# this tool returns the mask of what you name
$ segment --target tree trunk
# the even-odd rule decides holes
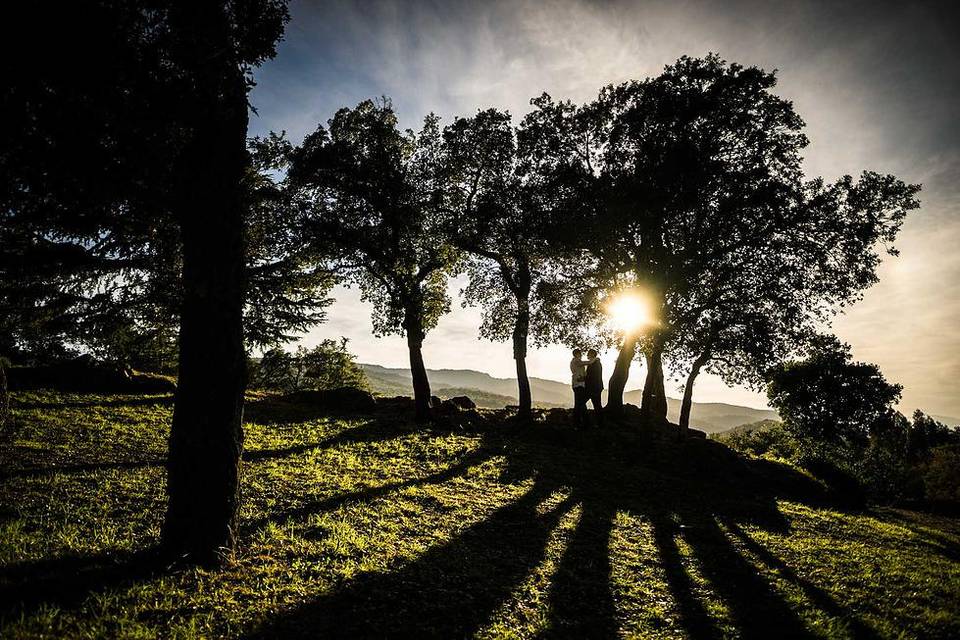
[[[667,412],[667,403],[664,388],[664,377],[662,365],[662,359],[663,345],[660,339],[655,338],[653,344],[645,355],[648,369],[642,396],[641,413],[646,418],[658,420],[666,420]]]
[[[0,358],[0,436],[6,436],[8,428],[12,427],[12,418],[10,410],[8,386],[5,368],[2,358]]]
[[[681,437],[686,437],[689,427],[689,422],[692,405],[692,397],[695,381],[701,369],[709,360],[709,354],[704,353],[695,360],[692,365],[685,384],[684,392],[679,419],[679,432]]]
[[[183,259],[178,382],[169,446],[167,487],[168,505],[161,538],[167,551],[195,562],[208,563],[221,561],[233,549],[239,498],[239,465],[242,449],[242,416],[246,369],[242,319],[244,296],[243,200],[242,182],[248,163],[246,148],[247,117],[246,88],[242,72],[233,57],[229,22],[220,3],[176,3],[170,13],[182,65],[193,74],[189,104],[191,138],[183,150],[178,197]]]
[[[623,395],[629,374],[629,370],[635,355],[638,338],[636,335],[629,335],[624,337],[613,371],[610,377],[608,385],[607,407],[612,413],[621,411],[623,407]]]
[[[422,354],[422,345],[424,337],[421,316],[416,309],[409,309],[405,312],[404,329],[406,334],[409,354],[415,405],[415,417],[418,422],[427,422],[431,417],[431,391]]]
[[[526,367],[527,344],[530,320],[529,301],[529,274],[521,284],[521,288],[517,296],[518,313],[513,332],[513,351],[516,367],[518,386],[518,418],[529,418],[532,413],[532,395]]]

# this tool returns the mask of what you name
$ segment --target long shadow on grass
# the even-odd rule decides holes
[[[479,459],[494,451],[506,458],[507,476],[533,481],[531,492],[393,571],[361,574],[334,591],[264,622],[250,637],[466,637],[478,632],[543,560],[550,533],[570,506],[581,505],[581,515],[556,566],[547,593],[545,636],[614,638],[619,630],[610,582],[609,543],[615,515],[622,510],[648,520],[681,625],[691,638],[711,638],[729,634],[703,605],[703,587],[697,585],[679,548],[680,539],[693,551],[693,559],[710,589],[727,605],[728,621],[744,637],[810,637],[800,618],[721,531],[717,520],[748,523],[784,533],[789,525],[776,506],[778,497],[817,504],[827,500],[818,484],[782,466],[748,462],[715,442],[691,441],[684,445],[655,445],[627,430],[594,435],[539,428],[509,436],[487,433],[473,456]],[[569,496],[559,505],[542,513],[533,507],[557,492]],[[460,463],[429,482],[441,481],[460,472]],[[406,485],[401,483],[376,489],[375,498]],[[315,507],[336,508],[342,498]],[[316,508],[292,516],[306,516]]]
[[[12,618],[30,614],[42,605],[70,608],[80,605],[90,595],[145,580],[164,571],[161,556],[155,549],[137,553],[107,552],[80,556],[67,556],[14,563],[0,567],[0,620],[8,621]],[[382,422],[371,420],[313,444],[244,452],[244,459],[252,463],[301,454],[314,450],[358,443],[384,441],[411,431],[394,421]],[[466,457],[461,463],[430,477],[361,492],[343,494],[293,510],[283,517],[290,517],[332,508],[353,500],[371,499],[404,486],[434,481],[442,482],[467,469],[471,463]],[[95,472],[116,469],[132,469],[165,464],[162,460],[108,462],[25,469],[3,474],[0,480],[68,473]],[[265,525],[268,519],[245,523],[241,530],[246,531]],[[5,517],[12,517],[15,512],[11,510]]]
[[[369,502],[410,487],[444,483],[467,472],[470,468],[483,462],[490,455],[489,451],[482,447],[464,455],[461,459],[443,470],[421,478],[413,478],[348,492],[335,494],[294,506],[281,509],[262,517],[251,519],[241,523],[240,529],[241,535],[249,535],[272,523],[278,523],[301,520],[313,515],[335,510],[347,504],[358,502]]]
[[[172,394],[141,397],[117,398],[110,399],[74,401],[40,402],[21,402],[16,400],[12,403],[13,409],[60,409],[64,408],[123,407],[166,406],[172,406],[174,402],[174,396]]]
[[[828,593],[800,576],[787,564],[749,536],[740,526],[733,522],[726,522],[726,527],[735,538],[770,568],[776,570],[779,576],[797,586],[813,604],[835,618],[841,618],[847,623],[855,638],[870,639],[879,637],[876,632],[849,612],[844,610]]]
[[[537,508],[551,495],[552,486],[536,481],[529,490],[516,501],[494,511],[488,518],[467,528],[448,543],[433,547],[414,561],[390,573],[366,573],[355,577],[346,588],[275,620],[255,633],[256,637],[426,637],[449,638],[469,636],[488,619],[491,611],[508,597],[512,588],[542,561],[548,536],[573,503],[569,498],[542,510]]]
[[[253,463],[284,458],[355,443],[384,441],[409,433],[409,429],[394,424],[385,427],[371,428],[371,423],[367,422],[344,430],[335,435],[313,443],[303,443],[286,447],[262,449],[248,449],[243,452],[243,461]],[[165,458],[150,458],[141,460],[126,460],[41,466],[34,466],[0,471],[0,482],[13,479],[38,478],[64,474],[95,473],[116,470],[136,470],[151,467],[159,467],[166,464]]]
[[[8,622],[21,616],[27,616],[42,605],[52,606],[63,609],[80,605],[91,593],[121,588],[145,580],[163,571],[164,567],[159,553],[152,549],[134,553],[113,551],[84,556],[67,556],[23,562],[5,566],[0,571],[0,622]]]

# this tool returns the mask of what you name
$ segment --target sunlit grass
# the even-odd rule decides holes
[[[823,637],[956,637],[960,632],[960,528],[954,520],[886,510],[851,514],[833,509],[816,482],[785,466],[744,460],[713,443],[693,443],[684,449],[625,427],[600,436],[567,433],[562,427],[535,426],[522,430],[495,422],[473,431],[416,428],[396,412],[345,419],[262,399],[249,405],[239,546],[234,562],[219,571],[157,566],[141,554],[157,544],[164,505],[164,451],[172,406],[169,397],[102,396],[32,393],[16,395],[17,438],[0,452],[0,607],[3,637],[386,636],[393,635],[507,637],[610,635],[664,638],[802,633]]]

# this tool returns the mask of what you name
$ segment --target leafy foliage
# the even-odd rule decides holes
[[[813,452],[819,451],[826,446],[863,447],[872,428],[893,416],[892,405],[899,400],[902,386],[886,382],[877,365],[853,362],[848,347],[831,336],[823,336],[819,340],[807,360],[789,362],[776,366],[769,371],[768,397],[770,405],[780,413],[786,427],[801,443]]]
[[[447,278],[456,272],[458,254],[442,235],[441,216],[433,205],[441,141],[437,118],[428,115],[419,134],[397,130],[397,119],[389,102],[364,101],[352,109],[340,109],[329,123],[329,131],[321,126],[292,151],[288,177],[299,206],[307,208],[313,234],[320,245],[334,251],[336,273],[360,286],[364,299],[374,304],[373,325],[374,335],[407,334],[420,341],[451,305],[446,290]]]
[[[294,354],[280,348],[276,348],[266,351],[251,372],[251,387],[256,388],[282,391],[288,393],[305,390],[323,390],[347,387],[369,390],[369,383],[363,370],[355,361],[355,356],[348,351],[346,337],[338,341],[326,339],[310,350],[300,345]]]

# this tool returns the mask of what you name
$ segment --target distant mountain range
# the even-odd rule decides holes
[[[480,371],[442,369],[428,371],[431,387],[435,394],[443,398],[466,394],[481,407],[495,408],[517,404],[517,382],[515,378],[496,378]],[[776,412],[722,403],[694,403],[691,410],[691,426],[709,433],[724,431],[745,424],[778,419]],[[411,377],[409,369],[389,368],[372,364],[361,364],[369,379],[372,389],[377,393],[385,395],[411,395]],[[534,405],[547,408],[572,406],[572,393],[568,384],[553,380],[531,377],[530,381]],[[678,419],[681,400],[668,397],[668,418],[675,423]],[[625,392],[625,402],[640,405],[641,390]]]
[[[427,370],[433,393],[444,398],[460,395],[467,395],[481,407],[496,408],[517,404],[517,382],[515,378],[497,378],[482,372],[466,369]],[[691,410],[691,426],[709,433],[716,433],[763,421],[776,421],[780,419],[776,412],[723,403],[694,403]],[[389,368],[373,364],[361,364],[369,379],[374,392],[384,395],[410,395],[412,382],[409,368]],[[568,384],[553,380],[530,377],[531,389],[535,406],[550,408],[572,406],[572,393]],[[668,397],[668,418],[674,422],[678,421],[681,400]],[[625,392],[624,401],[639,406],[642,391],[638,389]],[[960,425],[960,419],[948,416],[932,415],[934,419],[951,426]]]

